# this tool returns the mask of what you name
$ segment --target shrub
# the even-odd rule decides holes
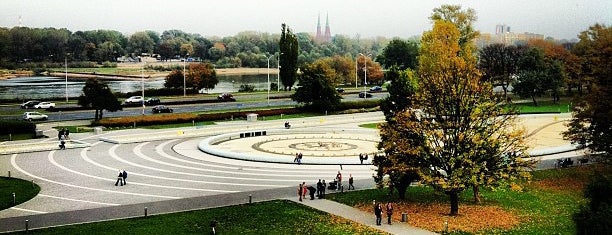
[[[23,134],[34,133],[36,128],[36,124],[29,122],[24,121],[8,120],[0,120],[0,134]]]
[[[573,219],[576,224],[577,234],[606,234],[610,231],[612,231],[612,220],[609,219],[612,217],[612,197],[610,197],[610,192],[612,192],[612,180],[611,175],[609,173],[598,173],[591,177],[590,183],[589,183],[584,190],[585,197],[591,200],[588,205],[583,205],[577,213],[573,215]]]
[[[255,86],[253,85],[246,84],[242,84],[239,89],[239,92],[251,92],[255,91]]]

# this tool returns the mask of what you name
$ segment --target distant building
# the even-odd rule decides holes
[[[317,30],[315,38],[315,41],[318,43],[324,43],[331,42],[331,35],[329,23],[329,18],[327,14],[326,19],[326,23],[325,30],[324,34],[322,34],[320,20],[320,13],[318,16],[317,26]]]
[[[491,44],[499,43],[507,45],[526,45],[529,40],[540,39],[544,40],[544,35],[540,34],[530,33],[527,32],[523,33],[514,33],[510,31],[510,27],[504,24],[502,25],[496,25],[495,34],[485,33],[481,33],[479,37],[476,39],[476,43],[477,47],[481,48],[487,46]]]

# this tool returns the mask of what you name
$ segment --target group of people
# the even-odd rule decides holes
[[[294,162],[299,163],[297,164],[301,164],[302,158],[303,158],[303,154],[301,153],[296,153],[295,155]]]
[[[66,148],[65,144],[67,139],[69,139],[69,135],[70,133],[68,129],[62,128],[62,129],[58,131],[58,140],[60,141],[59,146],[60,150],[65,150]]]
[[[319,179],[316,185],[316,189],[314,186],[308,185],[304,182],[298,185],[298,196],[299,202],[306,198],[306,195],[310,194],[310,200],[314,200],[316,194],[319,199],[325,198],[325,193],[327,185],[325,180]],[[342,184],[342,175],[339,170],[333,183],[330,183],[330,190],[341,190]],[[349,184],[349,190],[354,190],[355,188],[353,184],[353,178],[351,173],[348,180]]]
[[[339,190],[343,191],[342,178],[343,180],[342,175],[340,171],[338,171],[337,176],[336,174],[335,180],[337,188],[337,189],[341,189]],[[348,190],[353,190],[355,189],[354,184],[354,180],[351,173],[350,175],[349,173],[349,177],[348,182],[349,183]]]
[[[376,218],[376,225],[381,225],[382,219],[383,208],[380,202],[374,202],[374,211]],[[387,217],[387,222],[390,226],[393,212],[393,206],[391,202],[387,202],[386,207],[385,205],[385,210]]]
[[[368,155],[367,153],[365,154],[360,153],[359,155],[359,159],[362,165],[363,163],[364,160],[368,160]]]
[[[127,185],[126,180],[128,173],[123,169],[124,170],[119,170],[119,171],[116,183],[115,182],[115,186],[119,186],[117,185],[124,186],[126,183]]]

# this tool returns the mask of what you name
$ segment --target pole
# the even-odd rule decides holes
[[[145,109],[144,98],[145,100],[144,93],[144,63],[141,71],[141,80],[142,96],[142,115],[146,114],[145,113]]]
[[[277,68],[278,72],[277,77],[277,92],[280,92],[280,67],[281,69],[280,64],[280,56],[284,53],[279,53],[278,59],[277,62]]]
[[[358,86],[358,57],[360,56],[357,56],[356,59],[356,64],[355,69],[356,73],[355,78],[355,87],[357,90]]]
[[[271,55],[272,56],[267,57],[267,78],[268,84],[267,95],[267,99],[268,107],[270,104],[270,73],[270,58],[273,56]]]
[[[185,84],[183,84],[184,98],[186,95],[186,58],[184,58],[183,69],[183,83]]]
[[[68,79],[67,72],[67,58],[65,55],[65,94],[66,102],[68,102],[68,90],[67,77]]]

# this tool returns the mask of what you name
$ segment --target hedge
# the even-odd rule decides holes
[[[0,120],[0,134],[27,134],[34,133],[36,129],[36,124],[35,124],[31,122],[24,121],[10,120]]]

